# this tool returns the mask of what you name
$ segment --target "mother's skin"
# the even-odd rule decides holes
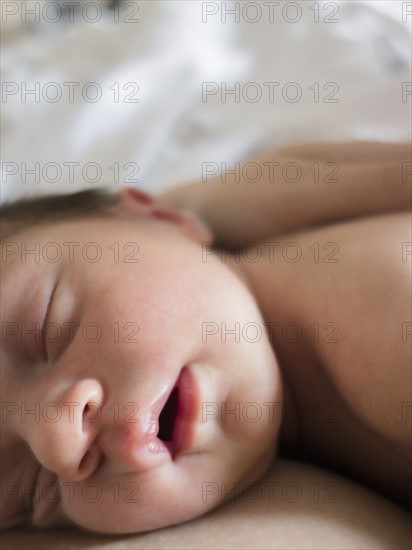
[[[277,458],[276,463],[260,482],[255,484],[243,495],[224,504],[210,513],[186,523],[138,535],[109,537],[72,530],[10,530],[2,533],[2,547],[12,550],[58,550],[95,548],[124,550],[133,549],[232,549],[245,548],[249,549],[310,550],[325,548],[332,550],[376,550],[380,549],[405,550],[412,545],[410,517],[405,511],[379,495],[334,473],[299,462]]]

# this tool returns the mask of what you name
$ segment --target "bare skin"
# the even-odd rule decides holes
[[[188,522],[146,533],[108,537],[72,529],[42,530],[13,529],[2,533],[3,547],[13,550],[32,548],[44,550],[65,550],[69,548],[87,548],[134,550],[139,548],[150,549],[168,548],[183,549],[235,549],[239,548],[283,550],[288,549],[312,550],[318,548],[357,550],[404,550],[411,545],[410,516],[389,501],[355,483],[328,470],[317,468],[301,462],[279,458],[264,477],[254,486],[260,488],[262,497],[256,500],[256,491],[247,492],[206,514]]]
[[[339,242],[339,263],[315,263],[312,255],[303,255],[299,263],[280,262],[276,265],[269,262],[269,253],[261,262],[245,264],[266,321],[273,321],[273,341],[290,395],[285,411],[283,446],[287,453],[334,468],[367,484],[402,504],[409,503],[407,488],[411,472],[410,427],[406,412],[411,400],[411,348],[406,339],[402,343],[402,326],[410,317],[411,290],[409,265],[401,261],[401,243],[407,241],[410,234],[410,218],[407,213],[370,218],[279,238],[280,246],[288,242],[298,242],[305,252],[315,242]],[[295,341],[299,328],[303,336]],[[289,325],[288,332],[281,331]]]
[[[192,208],[207,221],[225,246],[239,256],[237,265],[246,273],[272,336],[272,343],[282,370],[285,394],[281,450],[286,455],[322,465],[354,478],[402,505],[410,505],[411,461],[411,344],[407,332],[411,319],[411,258],[405,254],[411,238],[410,192],[411,145],[354,143],[350,144],[313,144],[285,148],[255,160],[261,167],[265,162],[294,163],[302,168],[303,179],[294,185],[287,181],[271,182],[264,178],[252,187],[249,181],[229,175],[168,192],[161,197],[167,204]],[[337,183],[313,182],[313,163],[335,163],[340,175]],[[254,245],[248,256],[255,257],[256,245],[262,254],[258,261],[251,261],[235,249],[250,242]]]
[[[55,526],[68,517],[86,528],[107,532],[135,532],[182,521],[205,512],[194,492],[190,500],[188,490],[195,488],[194,474],[201,480],[232,458],[223,479],[257,480],[271,464],[275,434],[280,427],[280,454],[325,466],[360,481],[402,505],[410,503],[410,349],[410,218],[409,158],[406,147],[365,144],[326,146],[322,156],[313,145],[287,151],[271,153],[258,162],[293,164],[302,170],[301,182],[262,180],[256,188],[244,179],[228,186],[218,177],[208,186],[190,185],[163,195],[164,207],[136,191],[120,193],[119,219],[54,224],[53,235],[58,240],[87,237],[108,245],[115,234],[122,241],[138,230],[148,255],[141,269],[103,259],[98,275],[93,264],[62,262],[59,282],[62,289],[70,288],[83,319],[92,314],[101,322],[119,317],[124,321],[136,314],[135,305],[150,301],[159,307],[146,308],[139,318],[143,326],[157,326],[160,305],[167,302],[172,319],[181,317],[179,338],[175,337],[175,323],[170,323],[170,343],[163,334],[163,345],[149,339],[139,350],[139,362],[130,346],[117,347],[116,361],[106,361],[114,346],[110,338],[104,337],[87,361],[75,360],[91,352],[82,339],[73,340],[68,352],[55,360],[57,369],[39,369],[39,378],[32,383],[22,378],[1,386],[8,400],[65,399],[66,386],[81,399],[110,392],[110,399],[151,399],[161,380],[173,374],[183,355],[192,357],[198,376],[207,376],[203,387],[220,390],[225,379],[237,403],[277,401],[276,422],[248,423],[243,416],[220,448],[211,431],[204,439],[208,452],[195,454],[193,472],[181,471],[191,477],[183,500],[188,509],[175,518],[168,500],[142,499],[146,506],[156,507],[156,514],[135,515],[129,506],[106,506],[106,500],[98,501],[99,510],[106,513],[106,520],[90,505],[78,516],[81,497],[57,518],[35,519],[34,525]],[[12,418],[9,427],[9,447],[4,447],[10,471],[23,463],[12,455],[13,436],[26,442],[47,472],[90,480],[96,472],[81,471],[83,446],[70,444],[64,423],[20,424]],[[131,445],[122,445],[125,434],[138,437],[138,432],[119,430],[110,417],[94,426],[98,437],[90,442],[91,449],[104,453],[106,470],[97,470],[104,488],[108,475],[119,474],[119,466],[130,463],[137,481],[153,496],[159,479],[157,461],[149,471],[140,471],[135,455],[126,454]],[[235,322],[266,325],[271,342],[263,335],[255,345],[242,334],[243,342],[207,339],[208,364],[217,364],[215,385],[195,350],[176,351],[178,361],[169,360],[176,345],[191,347],[198,337],[193,331],[200,321],[220,318],[221,314],[231,328]],[[213,241],[210,231],[172,206],[188,208],[203,216],[218,236],[218,246],[207,250],[213,258],[199,262],[199,246]],[[337,182],[313,178],[313,170],[329,166],[328,154],[340,173]],[[18,271],[9,272],[6,296],[28,277],[28,265]],[[48,240],[48,228],[36,227],[20,239]],[[179,293],[193,296],[191,313],[181,316]],[[150,359],[163,350],[167,357],[161,369],[142,359],[143,350]],[[28,309],[24,292],[19,292],[19,309],[4,313],[11,320]],[[50,267],[41,262],[33,267],[43,270],[37,278],[48,290]],[[68,310],[60,292],[52,316]],[[170,476],[162,491],[177,480],[168,461]],[[156,525],[152,524],[164,503],[164,517]],[[122,378],[113,377],[113,365],[122,368]],[[248,287],[249,294],[239,286],[231,271]],[[345,513],[351,515],[351,501],[344,501]],[[103,293],[97,290],[95,280],[105,284]],[[203,283],[203,303],[198,293],[200,279]],[[258,462],[245,454],[252,451],[258,453]],[[47,431],[63,431],[65,439]],[[233,468],[244,465],[248,470],[236,472]],[[153,269],[159,285],[153,289]],[[173,259],[163,252],[174,249]],[[18,372],[10,361],[9,373]],[[225,245],[235,253],[225,255]],[[220,263],[227,263],[228,271],[221,268]],[[134,512],[142,513],[141,503]],[[51,449],[52,441],[61,441]]]

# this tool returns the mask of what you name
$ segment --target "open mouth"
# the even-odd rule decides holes
[[[195,379],[189,368],[184,367],[182,370],[177,381],[159,414],[157,439],[162,441],[173,457],[177,452],[186,450],[191,447],[195,428],[195,420],[199,406],[199,394]]]
[[[165,442],[172,442],[174,428],[178,412],[179,398],[179,390],[176,386],[172,391],[161,412],[159,418],[159,430],[157,436],[160,439]]]

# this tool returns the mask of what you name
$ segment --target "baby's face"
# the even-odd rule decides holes
[[[236,272],[239,266],[202,253],[202,246],[168,221],[113,218],[64,222],[32,228],[11,239],[14,244],[3,248],[1,289],[2,293],[1,396],[2,524],[11,525],[30,520],[37,526],[52,526],[71,523],[100,532],[138,532],[188,520],[225,501],[233,489],[241,489],[261,476],[273,458],[281,411],[281,385],[277,363],[264,330],[264,323],[249,289]],[[255,339],[258,324],[263,329],[260,339]]]

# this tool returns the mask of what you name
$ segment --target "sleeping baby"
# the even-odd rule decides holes
[[[229,500],[259,480],[279,455],[319,464],[362,482],[404,507],[411,502],[411,270],[412,254],[410,209],[412,169],[410,144],[361,143],[300,145],[271,152],[248,163],[153,197],[140,190],[126,188],[117,193],[94,191],[24,200],[3,207],[1,223],[1,408],[1,526],[5,528],[25,524],[43,527],[71,525],[102,533],[128,533],[151,530],[192,519]]]

